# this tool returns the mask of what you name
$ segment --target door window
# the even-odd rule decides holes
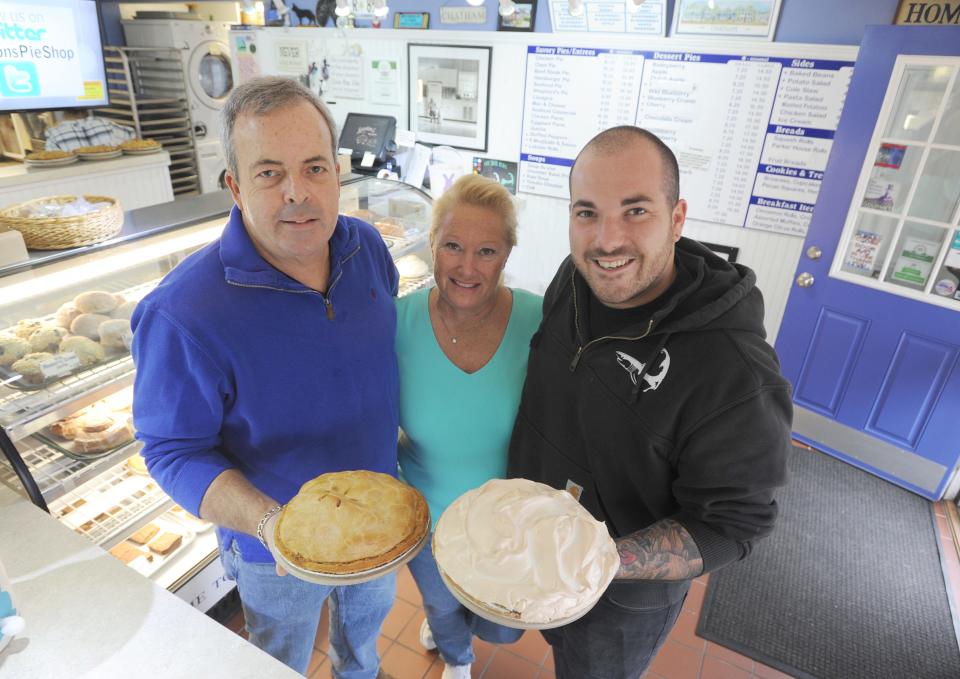
[[[900,56],[895,67],[861,175],[846,222],[843,238],[831,271],[831,276],[942,306],[960,310],[960,58]]]

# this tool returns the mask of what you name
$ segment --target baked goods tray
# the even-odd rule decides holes
[[[110,553],[124,561],[128,566],[146,577],[150,577],[181,554],[196,538],[196,534],[174,518],[169,511],[147,524],[110,549]],[[170,536],[179,539],[174,547],[164,551],[160,551],[158,539]],[[143,544],[138,544],[131,538],[150,528],[155,534]],[[155,550],[151,545],[158,546]],[[121,554],[126,555],[122,559]]]
[[[113,452],[130,444],[134,439],[132,434],[124,440],[120,441],[114,445],[110,445],[100,450],[90,453],[86,453],[79,449],[76,441],[62,439],[56,436],[49,431],[49,427],[47,427],[34,434],[35,438],[57,451],[68,457],[81,461],[94,460],[108,455]]]
[[[420,540],[405,552],[393,560],[380,566],[361,572],[349,574],[338,574],[320,573],[304,569],[289,562],[278,549],[272,552],[278,563],[291,575],[303,580],[317,584],[332,585],[342,585],[357,584],[369,581],[388,574],[397,570],[417,555],[422,549],[428,540],[430,533],[428,532]]]
[[[112,538],[121,535],[140,519],[170,500],[151,477],[135,473],[125,464],[118,464],[81,487],[48,504],[50,514],[72,529],[99,544],[107,542]]]
[[[112,452],[106,456],[91,460],[79,460],[66,456],[34,437],[29,437],[17,442],[19,453],[47,502],[51,503],[79,487],[128,457],[139,449],[140,443],[135,441]],[[22,492],[22,487],[14,470],[5,460],[0,459],[0,482],[15,491]]]
[[[0,384],[24,391],[38,391],[58,382],[67,377],[100,366],[111,364],[119,360],[125,359],[129,355],[128,351],[112,349],[105,349],[103,360],[87,368],[83,368],[75,356],[69,352],[62,354],[56,354],[41,365],[41,371],[46,366],[44,379],[34,382],[7,367],[0,367]]]
[[[0,385],[9,387],[22,391],[35,391],[44,389],[66,378],[126,359],[130,352],[123,348],[103,347],[104,353],[103,359],[86,366],[82,365],[73,352],[56,353],[50,358],[40,364],[41,372],[39,378],[28,378],[8,366],[0,366]],[[110,292],[123,296],[128,302],[139,301],[156,286],[160,278],[131,286],[124,289]],[[36,321],[43,326],[63,327],[58,324],[56,313],[22,320]],[[0,335],[5,336],[15,335],[17,326],[14,325],[0,331]]]

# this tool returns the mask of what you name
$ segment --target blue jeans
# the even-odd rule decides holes
[[[472,636],[475,635],[487,642],[500,644],[516,642],[522,635],[524,630],[510,628],[493,623],[477,616],[460,604],[449,591],[440,576],[432,552],[432,533],[424,549],[407,564],[422,595],[425,613],[439,652],[445,663],[452,665],[472,664],[475,659],[472,647]]]
[[[635,679],[641,676],[664,642],[679,616],[685,596],[678,602],[661,608],[647,609],[632,608],[619,603],[605,594],[585,616],[567,625],[555,629],[542,630],[542,634],[553,650],[557,679]]]
[[[274,563],[250,563],[242,559],[235,540],[227,550],[220,549],[226,575],[237,582],[250,642],[300,673],[305,674],[311,658],[324,600],[329,596],[331,659],[335,679],[376,679],[379,667],[379,658],[376,646],[382,623],[393,606],[396,590],[396,577],[393,573],[369,582],[346,586],[327,586],[310,583],[291,576],[277,576]]]

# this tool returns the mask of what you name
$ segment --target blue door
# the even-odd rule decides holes
[[[836,136],[776,344],[785,374],[794,386],[795,436],[811,445],[933,500],[944,495],[960,459],[960,27],[868,27],[860,50]]]

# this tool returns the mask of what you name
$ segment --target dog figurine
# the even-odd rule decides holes
[[[297,25],[302,25],[305,18],[307,21],[307,25],[316,25],[316,15],[308,9],[302,9],[294,5],[290,8],[297,18]]]

